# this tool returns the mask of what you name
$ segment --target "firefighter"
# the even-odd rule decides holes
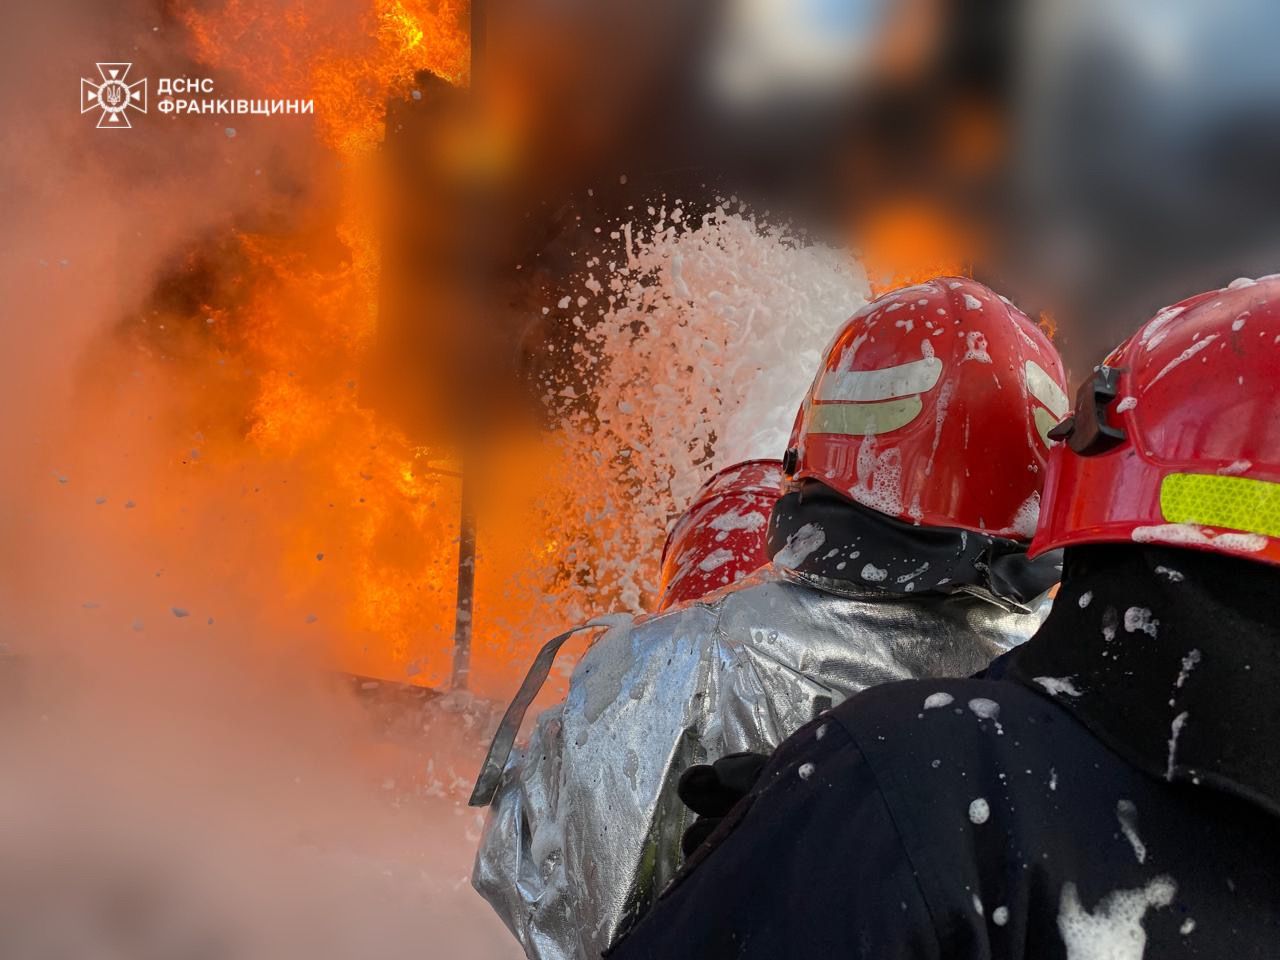
[[[736,463],[713,474],[701,487],[689,506],[670,527],[660,562],[661,577],[656,608],[659,613],[677,604],[688,603],[735,583],[765,565],[769,560],[766,529],[771,510],[779,497],[782,480],[780,460],[754,459]],[[636,618],[623,614],[596,618],[558,635],[542,647],[496,731],[470,799],[471,806],[486,806],[493,800],[524,716],[546,681],[560,648],[574,635],[613,626],[631,626]],[[752,755],[755,772],[759,771],[763,757]]]
[[[527,745],[506,767],[481,842],[473,882],[518,937],[529,958],[597,958],[676,874],[689,817],[676,792],[685,769],[744,752],[768,752],[812,718],[866,686],[909,677],[969,675],[1030,635],[1041,619],[1026,605],[1058,578],[1053,563],[1035,569],[1025,561],[1025,544],[1033,531],[1048,448],[1047,431],[1067,410],[1059,355],[1036,325],[990,289],[969,280],[944,278],[884,295],[855,314],[836,335],[798,414],[784,465],[787,491],[769,517],[771,566],[721,591],[643,621],[610,629],[578,663],[564,704],[542,715]]]
[[[1280,583],[1280,277],[1236,283],[1163,309],[1082,384],[1073,415],[1054,430],[1044,509],[1032,552],[1065,546],[1065,574],[1051,613],[1036,636],[1012,653],[1003,680],[908,681],[866,691],[800,731],[777,751],[754,788],[692,857],[682,878],[614,954],[618,958],[913,957],[1156,960],[1280,956],[1280,626],[1274,614]]]

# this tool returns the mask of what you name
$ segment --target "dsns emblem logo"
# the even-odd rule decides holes
[[[97,109],[101,111],[97,125],[98,129],[131,128],[127,112],[132,109],[147,113],[147,80],[143,78],[131,84],[126,81],[132,63],[97,63],[97,69],[102,82],[85,79],[81,79],[81,114]]]

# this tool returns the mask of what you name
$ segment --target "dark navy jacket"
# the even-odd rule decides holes
[[[801,730],[778,750],[752,794],[732,812],[641,924],[613,948],[611,958],[908,958],[1065,960],[1280,959],[1280,677],[1280,634],[1269,611],[1280,597],[1271,569],[1173,550],[1093,548],[1068,555],[1067,580],[1046,628],[1013,657],[1002,680],[911,681],[867,690]]]

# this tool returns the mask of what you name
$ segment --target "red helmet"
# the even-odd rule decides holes
[[[1057,351],[1039,327],[1006,300],[983,285],[968,279],[941,278],[885,294],[856,313],[835,336],[798,417],[783,468],[793,482],[814,479],[865,506],[909,522],[1026,540],[1034,533],[1049,442],[1046,435],[1068,409],[1065,379]]]
[[[1051,433],[1056,442],[1050,456],[1045,507],[1031,553],[1070,545],[1095,542],[1156,542],[1249,557],[1280,564],[1280,404],[1275,393],[1280,377],[1280,279],[1279,275],[1254,281],[1241,280],[1224,289],[1201,294],[1164,309],[1112,353],[1080,388],[1074,413]]]
[[[664,610],[676,604],[696,599],[740,579],[767,563],[766,533],[769,515],[780,494],[782,481],[781,464],[776,460],[754,460],[736,464],[713,475],[698,492],[693,503],[672,527],[663,550],[661,570],[662,582],[658,610]]]

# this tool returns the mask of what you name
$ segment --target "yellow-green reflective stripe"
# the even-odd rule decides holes
[[[1060,419],[1049,411],[1041,407],[1036,407],[1033,411],[1034,421],[1038,432],[1045,445],[1049,446],[1051,442],[1048,437],[1048,433],[1056,426]]]
[[[1177,473],[1166,476],[1162,482],[1160,494],[1161,510],[1166,520],[1175,523],[1189,523],[1280,537],[1280,484],[1245,477],[1210,474]]]
[[[922,405],[919,395],[872,403],[816,403],[811,408],[807,432],[812,434],[873,435],[890,432],[911,422],[921,413]]]

